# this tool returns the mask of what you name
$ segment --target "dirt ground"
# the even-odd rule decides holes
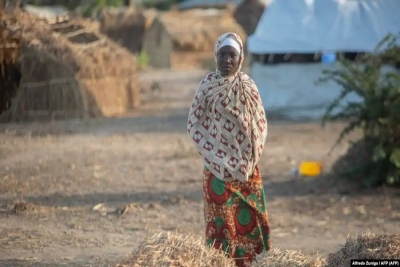
[[[24,124],[0,124],[0,266],[107,266],[122,259],[145,237],[161,230],[195,234],[203,239],[202,198],[202,164],[186,134],[186,120],[190,103],[196,86],[203,71],[180,72],[154,72],[141,75],[144,81],[155,80],[162,81],[162,87],[160,91],[146,93],[146,108],[127,117],[95,120]],[[273,244],[280,247],[301,250],[307,253],[317,252],[326,255],[337,250],[348,234],[354,235],[364,231],[400,233],[400,195],[398,191],[381,188],[373,190],[354,190],[351,186],[340,183],[328,173],[332,161],[346,150],[347,144],[340,145],[331,155],[327,155],[343,125],[331,125],[323,130],[318,123],[301,123],[275,120],[270,116],[267,144],[260,165],[264,181],[271,223]],[[300,160],[322,160],[327,173],[318,178],[301,178],[291,176],[290,171]],[[15,204],[24,200],[26,204]]]

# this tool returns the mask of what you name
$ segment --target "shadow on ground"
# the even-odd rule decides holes
[[[114,135],[118,134],[123,135],[142,133],[186,133],[186,125],[189,108],[176,108],[165,111],[161,110],[153,114],[148,114],[132,115],[124,117],[104,118],[81,120],[58,121],[46,122],[25,123],[5,124],[0,124],[0,134],[8,133],[14,136],[19,136],[24,137],[28,135],[34,137],[40,137],[49,135],[58,136],[80,134],[97,136],[106,135]],[[304,120],[294,120],[274,114],[268,116],[268,121],[269,125],[280,124],[316,124],[316,121]]]
[[[187,201],[198,202],[203,200],[203,194],[201,181],[195,181],[198,185],[198,189],[194,190],[157,191],[135,192],[130,192],[108,193],[102,192],[67,195],[58,192],[44,196],[25,196],[24,200],[28,203],[35,205],[58,207],[73,207],[89,205],[95,205],[101,203],[136,203],[143,204],[156,202],[167,203],[174,203],[177,198],[186,200]],[[267,202],[279,198],[287,198],[324,195],[353,195],[357,193],[362,194],[362,191],[355,192],[337,185],[343,183],[339,183],[331,176],[323,176],[318,178],[294,178],[284,181],[270,182],[264,182],[264,186]],[[5,203],[12,201],[8,198],[4,198],[0,200]],[[268,177],[263,178],[268,181]]]
[[[138,133],[183,133],[186,131],[187,109],[178,109],[171,112],[173,114],[161,114],[157,116],[150,115],[138,116],[133,115],[128,117],[102,118],[98,119],[80,120],[58,121],[43,123],[37,122],[33,123],[7,124],[0,124],[0,133],[7,134],[14,136],[25,137],[28,135],[34,137],[40,137],[49,135],[58,136],[81,134],[94,135],[94,136],[116,134],[124,135]]]

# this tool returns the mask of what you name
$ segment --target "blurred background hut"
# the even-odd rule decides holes
[[[246,41],[246,34],[242,28],[235,20],[229,11],[213,9],[203,10],[173,11],[160,13],[154,20],[152,24],[145,34],[143,48],[149,56],[149,66],[156,68],[182,68],[201,67],[205,59],[213,58],[214,43],[219,36],[226,32],[236,32]]]
[[[210,8],[224,9],[230,6],[235,6],[239,5],[242,1],[243,0],[185,0],[176,6],[178,10],[185,10],[201,8],[203,9]]]
[[[140,8],[130,7],[124,7],[120,8],[107,8],[102,11],[99,18],[100,26],[100,31],[111,39],[127,49],[131,52],[137,54],[141,52],[143,44],[143,40],[146,30],[152,22],[157,13],[154,9],[145,10]]]
[[[0,119],[4,121],[61,119],[104,116],[108,117],[122,115],[140,104],[140,89],[138,85],[136,58],[130,53],[90,27],[80,24],[78,19],[54,23],[50,23],[42,17],[26,12],[18,12],[9,14],[1,14],[1,29],[4,34],[0,38],[2,57],[0,62],[4,71],[0,76],[0,95],[2,99],[0,106]]]
[[[252,35],[255,31],[259,21],[266,7],[270,0],[243,0],[235,9],[233,15],[236,20],[238,24],[240,24],[248,36]]]

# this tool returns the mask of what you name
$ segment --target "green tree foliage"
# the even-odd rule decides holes
[[[144,70],[145,69],[148,67],[149,63],[149,58],[148,53],[144,50],[142,50],[139,55],[137,59],[138,59],[138,64],[140,68]]]
[[[160,10],[169,10],[172,6],[180,3],[184,1],[185,0],[143,0],[142,3],[143,7],[148,8],[154,8]]]
[[[78,7],[77,11],[81,13],[84,16],[89,17],[99,13],[105,8],[108,7],[119,7],[124,6],[124,1],[122,0],[91,0],[85,2],[87,3],[83,3]]]
[[[375,53],[366,55],[355,63],[342,58],[339,60],[340,68],[334,71],[323,71],[323,77],[318,82],[333,81],[342,87],[340,95],[334,99],[326,111],[323,119],[323,123],[346,120],[348,124],[341,133],[334,147],[344,139],[347,135],[355,130],[361,130],[364,135],[360,144],[364,143],[363,151],[369,155],[366,160],[357,162],[344,174],[346,178],[361,179],[363,185],[369,187],[377,186],[385,183],[391,185],[400,185],[400,73],[399,69],[400,55],[400,49],[398,45],[400,35],[388,35],[377,47]],[[343,102],[346,95],[355,93],[361,98],[362,102]],[[388,72],[382,70],[382,66],[390,64],[398,68]],[[362,155],[352,155],[356,157]]]

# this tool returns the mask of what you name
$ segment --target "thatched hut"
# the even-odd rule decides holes
[[[128,8],[112,8],[104,9],[100,15],[99,19],[100,23],[100,31],[111,39],[127,49],[133,53],[138,53],[142,50],[143,39],[145,32],[146,28],[147,18],[145,14],[142,10],[135,9],[132,7]]]
[[[248,36],[252,35],[255,31],[258,23],[269,1],[267,0],[243,0],[236,8],[233,15],[236,20],[238,24],[240,24]]]
[[[57,23],[61,23],[69,20],[70,16],[69,11],[68,9],[61,5],[40,6],[30,5],[24,5],[23,7],[24,11],[25,11],[33,15],[46,21],[51,24]]]
[[[1,69],[0,80],[0,115],[3,110],[7,110],[11,107],[11,103],[10,99],[14,97],[16,93],[16,89],[19,85],[18,81],[21,79],[21,75],[16,65],[20,54],[21,46],[21,40],[22,30],[16,25],[10,21],[7,23],[1,21],[0,28],[0,65]]]
[[[185,10],[201,8],[205,9],[208,8],[215,8],[222,9],[226,8],[230,5],[232,5],[236,6],[240,4],[242,0],[185,0],[177,5],[177,9],[181,10]]]
[[[197,67],[201,65],[202,59],[212,57],[215,40],[222,34],[226,32],[236,32],[245,40],[246,36],[241,26],[237,24],[230,12],[219,10],[191,10],[187,11],[172,11],[160,13],[154,20],[151,26],[146,32],[144,40],[144,49],[149,56],[149,65],[155,68],[188,67]]]
[[[6,55],[14,54],[13,61],[2,59],[2,65],[4,70],[0,78],[2,101],[7,104],[0,105],[0,118],[7,121],[41,119],[66,118],[79,118],[91,116],[113,116],[122,115],[130,109],[139,105],[139,88],[137,83],[136,70],[137,66],[135,57],[126,50],[120,47],[102,35],[87,28],[73,21],[65,23],[52,25],[30,14],[24,13],[2,14],[1,24],[6,31],[12,31],[10,21],[18,21],[17,27],[21,33],[17,39],[19,47],[8,50],[2,47],[2,53]],[[10,42],[0,38],[0,43]]]

